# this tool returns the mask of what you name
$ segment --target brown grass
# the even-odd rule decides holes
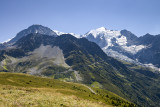
[[[32,106],[37,107],[73,107],[111,107],[106,105],[105,105],[99,102],[99,103],[83,99],[79,98],[76,96],[72,95],[68,95],[57,92],[58,89],[42,88],[29,88],[9,86],[0,85],[0,103],[1,107],[28,107]],[[67,90],[70,91],[72,90]]]

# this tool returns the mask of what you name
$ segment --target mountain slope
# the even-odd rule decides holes
[[[91,89],[99,93],[94,94],[90,91],[90,87],[80,84],[75,83],[63,82],[56,80],[48,78],[42,78],[24,74],[8,73],[1,72],[0,75],[0,105],[8,107],[9,106],[51,106],[55,107],[66,106],[84,106],[91,107],[89,106],[96,107],[101,107],[122,106],[134,106],[133,104],[122,98],[108,91],[93,88]]]
[[[142,37],[140,37],[140,40],[142,44],[146,44],[147,46],[148,47],[140,51],[136,54],[136,56],[140,62],[147,64],[151,64],[150,63],[154,65],[159,68],[160,68],[160,49],[159,45],[160,47],[160,41],[159,43],[160,39],[160,35],[153,36],[153,35],[148,34]]]
[[[127,45],[137,45],[138,43],[138,37],[129,31],[127,30],[122,30],[120,31],[121,35],[124,35],[126,37],[127,41]]]
[[[153,77],[155,76],[146,75],[142,73],[135,70],[129,68],[120,62],[106,55],[96,43],[91,42],[84,38],[78,39],[68,34],[63,35],[56,37],[45,35],[39,34],[30,34],[24,37],[19,40],[10,48],[5,49],[0,51],[1,57],[0,56],[1,62],[1,66],[0,70],[3,71],[22,72],[42,76],[48,76],[52,78],[68,81],[79,82],[87,84],[92,86],[109,90],[139,105],[144,106],[159,106],[160,99],[158,90],[160,89],[159,76]],[[56,61],[57,55],[59,54],[58,61],[60,58],[61,62]],[[58,51],[54,54],[53,51]],[[47,54],[44,52],[47,51]]]

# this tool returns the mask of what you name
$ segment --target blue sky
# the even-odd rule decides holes
[[[48,27],[52,29],[58,30],[64,32],[71,32],[79,34],[83,34],[89,31],[89,30],[98,28],[103,26],[108,29],[115,30],[119,30],[126,29],[130,31],[138,36],[141,36],[147,33],[154,34],[160,34],[160,0],[0,0],[0,42],[4,41],[15,36],[18,32],[34,24],[40,24]]]

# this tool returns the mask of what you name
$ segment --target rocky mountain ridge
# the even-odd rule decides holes
[[[0,44],[0,49],[4,49],[4,48],[12,46],[16,41],[30,33],[37,33],[47,35],[56,36],[54,37],[59,36],[63,34],[70,34],[76,37],[77,38],[86,38],[90,41],[94,42],[99,45],[104,52],[108,55],[115,58],[132,63],[140,65],[144,67],[149,67],[158,71],[159,71],[160,64],[159,59],[160,59],[159,54],[160,49],[158,47],[159,40],[159,35],[153,35],[147,34],[143,36],[139,37],[138,37],[129,31],[125,30],[117,31],[119,30],[109,30],[103,27],[93,30],[90,31],[83,35],[79,35],[72,33],[68,33],[60,32],[56,30],[52,30],[48,28],[41,25],[33,25],[27,28],[28,29],[23,30],[17,34],[14,38],[7,42],[2,44]]]

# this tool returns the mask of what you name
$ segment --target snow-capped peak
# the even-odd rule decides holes
[[[122,31],[114,30],[109,30],[104,27],[99,27],[101,28],[98,28],[94,30],[89,31],[89,32],[82,36],[85,37],[89,40],[95,42],[103,49],[109,50],[108,49],[108,48],[112,48],[112,47],[116,48],[113,46],[119,46],[119,47],[124,49],[124,50],[129,52],[133,54],[135,54],[140,50],[146,47],[142,45],[134,45],[128,46],[127,44],[128,42],[126,36],[122,35],[121,32]]]
[[[101,27],[95,30],[98,31],[104,31],[104,33],[107,29],[105,27]]]
[[[109,30],[104,27],[101,27],[90,31],[82,37],[86,37],[90,34],[92,34],[94,38],[97,38],[98,36],[102,36],[100,37],[104,36],[105,38],[118,36],[121,35],[120,31]]]

